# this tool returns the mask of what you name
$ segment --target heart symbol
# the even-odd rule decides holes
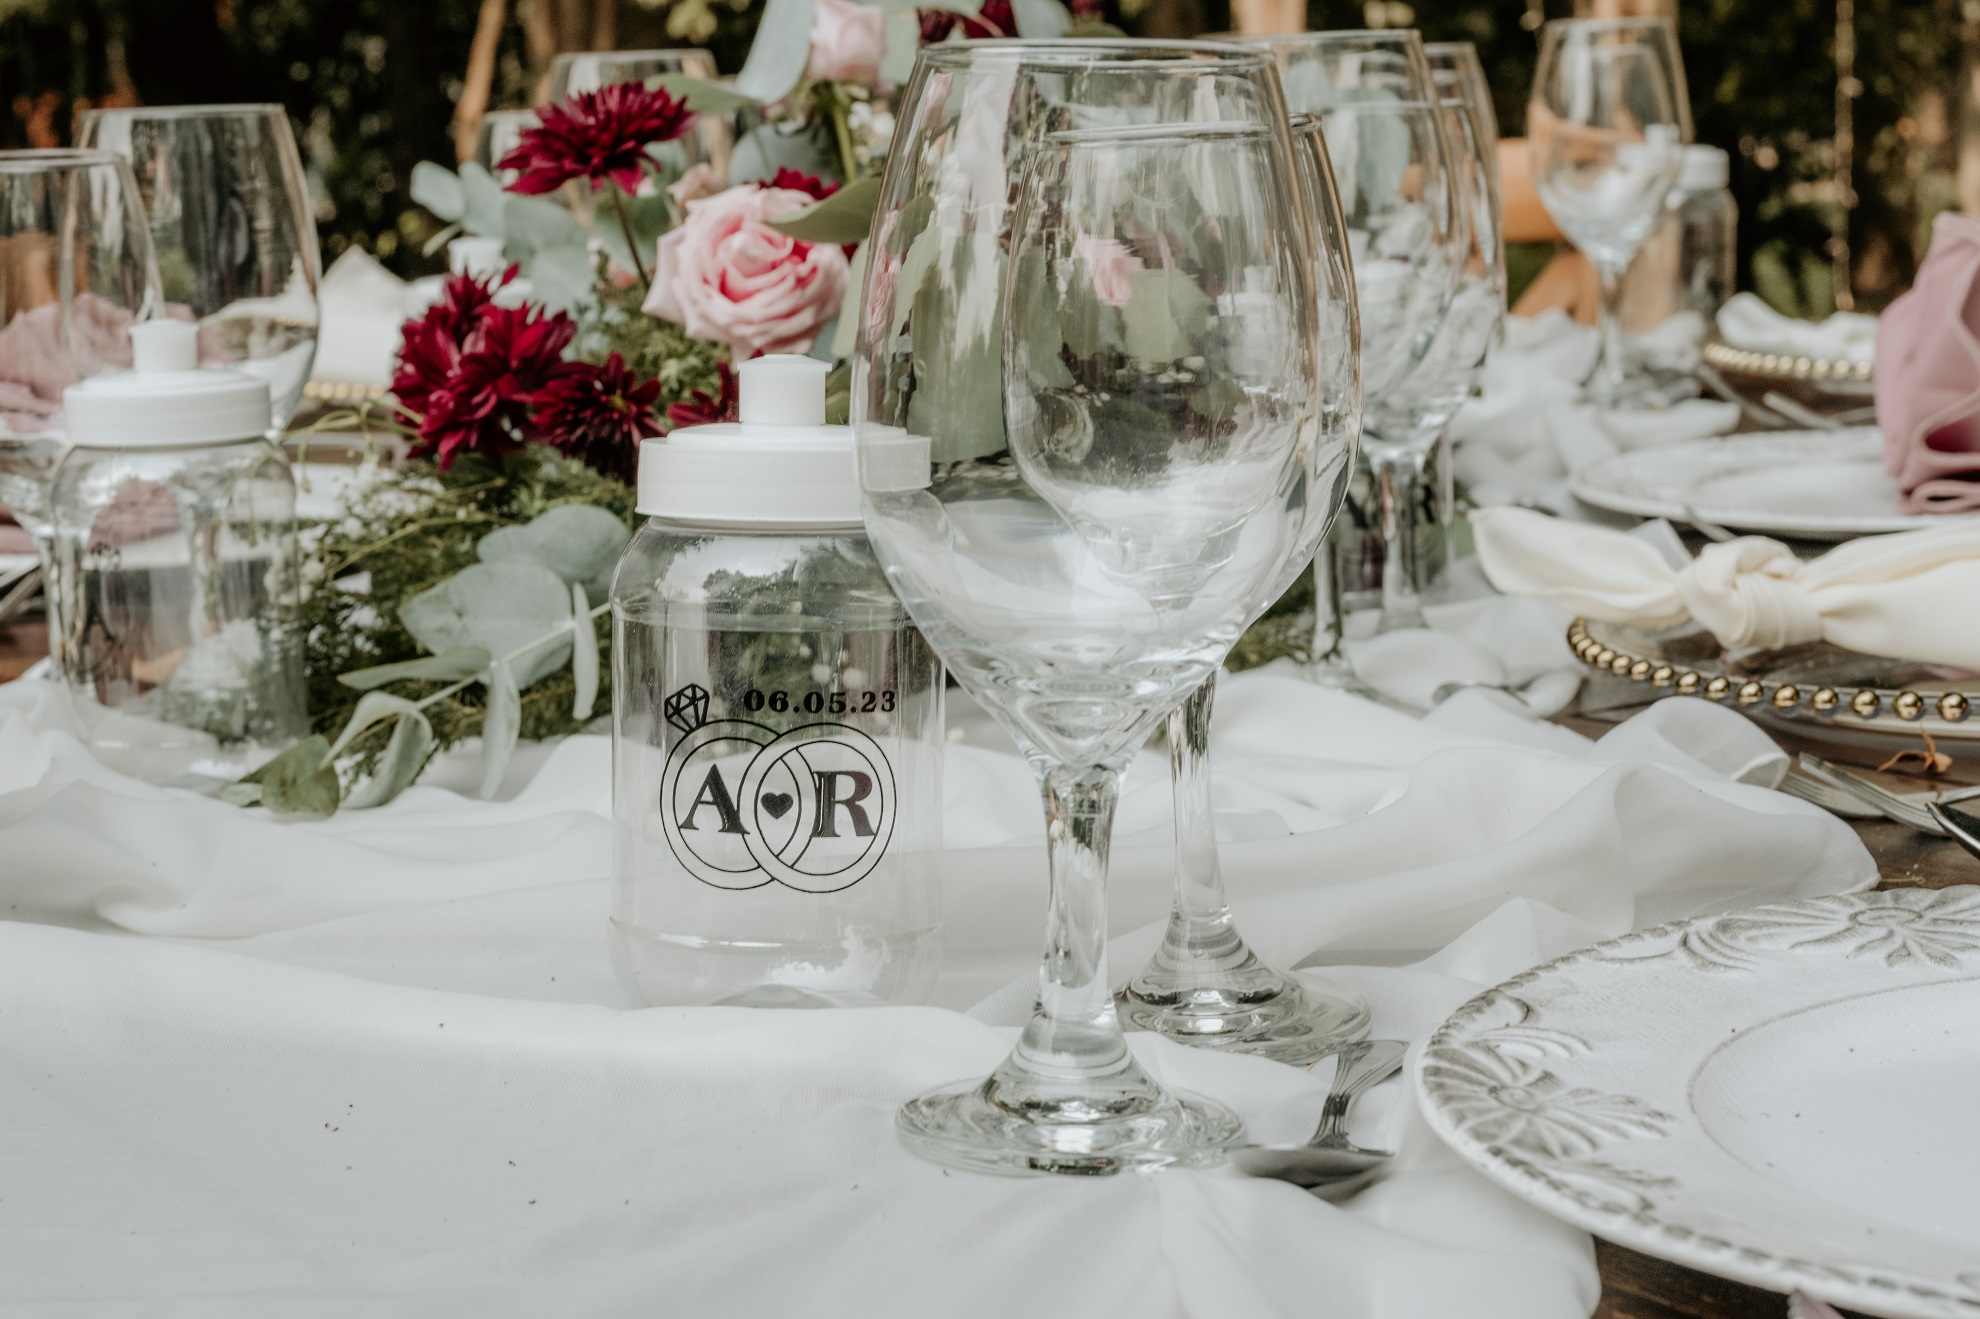
[[[761,804],[769,813],[773,819],[779,819],[790,810],[794,802],[792,795],[785,793],[764,793],[761,797]]]

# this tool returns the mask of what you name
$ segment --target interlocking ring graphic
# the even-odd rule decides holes
[[[781,732],[750,720],[724,719],[697,724],[669,752],[662,778],[659,805],[665,839],[682,866],[701,881],[726,889],[752,889],[774,882],[806,893],[828,893],[848,888],[873,871],[884,856],[894,828],[896,793],[891,767],[879,743],[859,729],[837,722],[813,723]]]

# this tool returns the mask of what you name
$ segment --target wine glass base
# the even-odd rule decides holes
[[[990,1098],[990,1080],[959,1082],[909,1100],[897,1113],[896,1130],[904,1145],[919,1156],[953,1168],[1008,1175],[1044,1174],[1104,1176],[1127,1172],[1152,1172],[1174,1167],[1202,1167],[1224,1162],[1229,1149],[1243,1140],[1242,1122],[1235,1113],[1212,1100],[1182,1092],[1157,1090],[1154,1102],[1112,1113],[1089,1104],[1069,1104],[1057,1112],[1009,1107]]]
[[[1370,1025],[1369,1009],[1361,997],[1346,990],[1307,985],[1287,975],[1276,991],[1264,995],[1200,988],[1159,995],[1140,995],[1132,984],[1116,998],[1124,1028],[1154,1031],[1185,1045],[1266,1057],[1295,1066],[1307,1066],[1367,1036]]]

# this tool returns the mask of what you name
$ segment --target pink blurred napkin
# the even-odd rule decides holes
[[[1948,211],[1936,217],[1930,248],[1910,291],[1893,302],[1880,317],[1876,358],[1876,409],[1885,444],[1885,467],[1897,484],[1905,511],[1917,513],[1961,513],[1980,510],[1980,220]]]

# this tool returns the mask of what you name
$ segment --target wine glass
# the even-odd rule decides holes
[[[80,115],[79,137],[83,145],[111,152],[130,161],[149,219],[166,306],[186,308],[201,325],[202,365],[225,364],[269,381],[273,436],[281,433],[301,402],[315,354],[319,319],[317,291],[321,270],[316,231],[300,158],[286,113],[275,104],[98,109]]]
[[[1260,960],[1237,931],[1225,894],[1215,830],[1208,742],[1216,677],[1213,672],[1168,718],[1167,733],[1173,780],[1176,862],[1175,896],[1164,940],[1149,963],[1118,995],[1124,1025],[1155,1031],[1190,1045],[1257,1054],[1304,1066],[1366,1035],[1370,1017],[1365,1001],[1351,991],[1293,978]],[[1308,566],[1330,528],[1352,470],[1360,427],[1359,340],[1345,220],[1323,137],[1311,116],[1292,119],[1296,163],[1315,237],[1319,323],[1319,440],[1312,449],[1304,527],[1265,600],[1276,599]]]
[[[1555,20],[1546,25],[1528,111],[1528,137],[1537,191],[1550,217],[1595,266],[1601,285],[1600,356],[1587,388],[1595,401],[1606,408],[1649,406],[1662,401],[1652,381],[1630,372],[1616,309],[1621,279],[1633,255],[1656,223],[1681,168],[1682,148],[1691,138],[1689,107],[1672,23],[1660,18]]]
[[[63,390],[81,380],[132,365],[129,326],[157,314],[161,301],[150,235],[135,180],[126,162],[106,152],[75,150],[0,151],[0,502],[33,539],[49,608],[53,609],[50,491],[52,475],[64,452]],[[51,616],[48,632],[51,648],[58,644],[61,630]]]
[[[1472,42],[1428,42],[1423,48],[1436,87],[1441,94],[1461,98],[1470,109],[1482,152],[1489,165],[1495,191],[1500,185],[1497,159],[1499,128],[1492,92],[1476,47]]]
[[[1367,32],[1309,33],[1247,39],[1272,53],[1281,70],[1292,111],[1319,117],[1336,173],[1350,243],[1360,318],[1361,367],[1364,401],[1362,448],[1374,507],[1343,514],[1330,570],[1344,557],[1360,558],[1369,542],[1382,554],[1380,630],[1423,626],[1420,598],[1426,574],[1423,539],[1441,533],[1425,526],[1424,465],[1442,421],[1428,414],[1430,396],[1417,370],[1430,356],[1458,288],[1467,240],[1441,105],[1418,34],[1410,29]],[[1328,596],[1338,590],[1338,578],[1329,573]]]
[[[1095,1174],[1214,1162],[1241,1133],[1237,1117],[1216,1104],[1163,1091],[1128,1053],[1107,978],[1104,880],[1120,769],[1157,721],[1209,676],[1264,601],[1304,530],[1318,425],[1315,260],[1272,65],[1258,53],[1203,43],[1014,41],[924,47],[906,89],[876,215],[852,393],[868,534],[899,595],[951,671],[1010,731],[1040,772],[1053,883],[1037,1005],[1013,1052],[993,1074],[910,1100],[897,1119],[902,1140],[931,1159],[975,1169]]]
[[[521,174],[519,170],[499,168],[499,161],[520,144],[522,132],[538,124],[537,113],[529,108],[485,111],[477,128],[474,160],[493,175],[505,187]]]
[[[563,53],[554,57],[549,76],[548,101],[557,104],[576,94],[594,92],[606,86],[626,82],[642,82],[657,75],[682,74],[705,81],[715,81],[718,72],[712,56],[705,50],[687,48],[647,50]]]

